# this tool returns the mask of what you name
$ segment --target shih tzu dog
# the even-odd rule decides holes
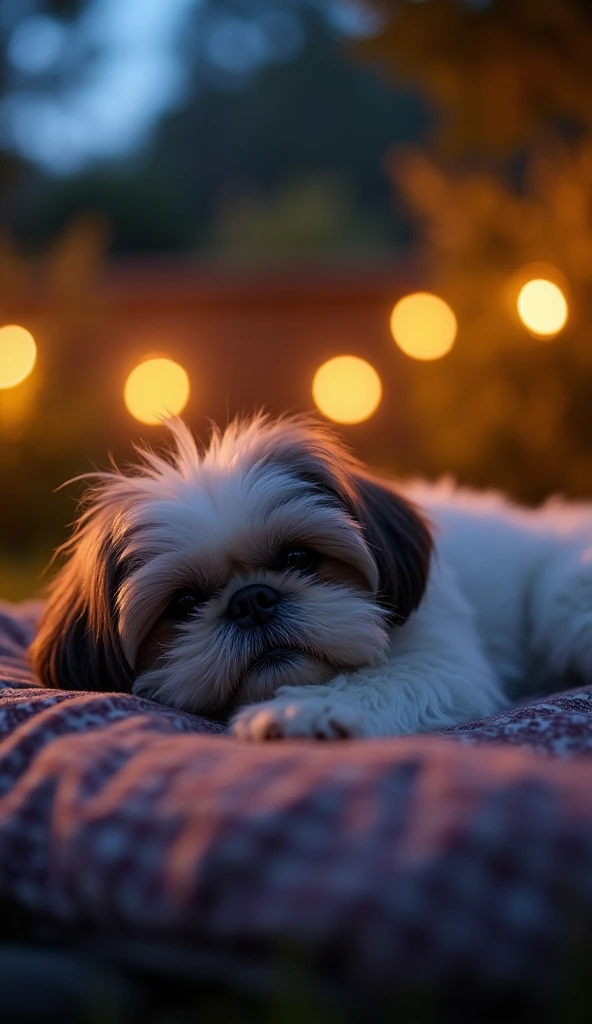
[[[169,422],[176,446],[168,456],[142,451],[141,465],[127,473],[97,473],[71,538],[64,547],[69,559],[55,579],[31,652],[33,667],[49,687],[131,692],[179,709],[229,720],[234,734],[244,739],[378,737],[434,730],[490,715],[536,689],[559,687],[573,676],[592,681],[592,510],[553,504],[533,512],[514,507],[500,497],[459,492],[449,485],[415,485],[402,490],[369,474],[325,428],[304,418],[271,419],[261,416],[214,433],[206,450],[200,450],[182,421]]]

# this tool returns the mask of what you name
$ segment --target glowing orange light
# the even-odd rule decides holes
[[[31,372],[35,364],[37,352],[36,346],[33,336],[23,327],[16,325],[8,325],[0,328],[0,389],[9,389],[21,383]]]
[[[124,386],[124,401],[129,412],[139,421],[148,424],[158,424],[159,417],[176,415],[182,411],[188,400],[190,388],[188,375],[182,366],[172,360],[165,358],[153,358],[140,363],[129,375]]]
[[[418,360],[434,360],[442,357],[448,353],[454,344],[457,331],[457,320],[452,310],[444,300],[433,294],[425,292],[417,292],[404,297],[393,308],[390,319],[390,330],[396,343],[406,355]]]
[[[562,330],[568,320],[568,305],[565,297],[560,287],[552,281],[542,278],[535,278],[524,284],[520,291],[517,304],[519,316],[523,323],[530,332],[538,337],[549,338],[554,336]]]
[[[376,410],[381,400],[382,390],[380,378],[375,369],[367,362],[359,357],[344,355],[331,359],[323,364],[316,372],[313,380],[312,389],[313,398],[320,411],[328,418],[336,422],[348,424],[356,424],[368,419]]]

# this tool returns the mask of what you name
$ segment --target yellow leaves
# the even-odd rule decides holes
[[[446,173],[424,154],[407,150],[390,156],[388,165],[394,181],[421,227],[423,264],[430,270],[430,286],[449,301],[459,320],[458,342],[448,357],[433,365],[409,366],[414,419],[422,436],[421,446],[427,469],[434,473],[450,471],[468,481],[505,487],[525,500],[538,500],[551,490],[589,496],[592,478],[582,472],[592,436],[592,348],[589,326],[592,322],[592,145],[592,140],[573,147],[554,145],[531,160],[525,173],[526,189],[519,195],[491,172]],[[553,282],[569,300],[569,321],[560,335],[545,342],[530,336],[519,320],[516,305],[521,287],[538,277]]]
[[[442,118],[441,145],[445,152],[507,153],[540,136],[554,119],[592,128],[592,22],[585,6],[573,0],[494,0],[486,5],[474,5],[458,0],[426,0],[422,3],[401,0],[378,35],[362,41],[358,47],[362,57],[385,68],[394,78],[406,80],[428,94]]]
[[[391,153],[387,165],[394,184],[424,228],[430,261],[443,259],[446,253],[472,267],[483,265],[488,273],[495,267],[507,271],[531,261],[543,259],[562,267],[565,273],[582,282],[590,280],[592,263],[592,140],[573,147],[555,144],[531,159],[525,174],[527,186],[524,194],[517,194],[494,173],[474,172],[446,176],[439,167],[422,154],[407,150]]]
[[[454,351],[434,365],[409,365],[415,422],[422,433],[424,465],[432,472],[453,471],[471,482],[505,487],[524,499],[537,500],[553,489],[589,497],[592,486],[589,463],[592,421],[592,139],[569,145],[548,142],[555,124],[570,125],[573,136],[592,133],[592,11],[578,0],[491,0],[486,4],[472,4],[465,0],[402,0],[396,5],[375,2],[388,16],[380,34],[359,46],[364,57],[426,93],[438,115],[437,154],[489,159],[489,171],[451,173],[423,154],[410,150],[393,151],[386,159],[387,171],[420,230],[419,250],[433,290],[445,297],[456,313],[460,329]],[[561,332],[545,341],[530,335],[517,316],[519,289],[536,278],[548,286],[536,291],[529,322],[549,327],[542,297],[557,286],[569,304],[569,318]],[[503,159],[530,153],[520,186],[502,174]]]

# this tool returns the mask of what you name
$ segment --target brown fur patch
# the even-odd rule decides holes
[[[317,570],[316,574],[322,582],[344,584],[367,593],[369,588],[367,583],[362,573],[354,567],[338,559],[330,557],[323,556]]]
[[[159,661],[163,660],[178,635],[174,622],[161,618],[151,629],[139,646],[134,668],[136,675],[155,667]]]

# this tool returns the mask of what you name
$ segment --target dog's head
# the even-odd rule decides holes
[[[68,561],[55,579],[31,654],[33,666],[48,687],[129,691],[189,711],[223,716],[237,705],[269,698],[281,684],[321,683],[339,672],[379,662],[386,652],[391,628],[403,622],[421,600],[428,573],[431,548],[430,531],[416,509],[387,485],[371,478],[327,429],[303,418],[270,419],[260,416],[213,434],[208,449],[200,451],[182,421],[169,423],[176,446],[167,457],[144,450],[140,465],[127,475],[117,472],[98,474],[66,550]]]

